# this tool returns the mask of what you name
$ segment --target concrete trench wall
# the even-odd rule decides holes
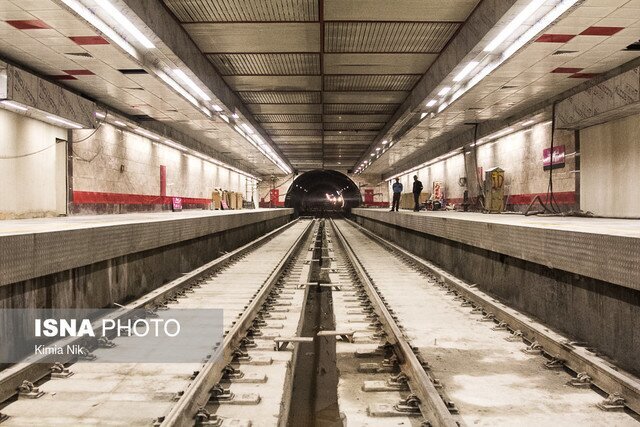
[[[583,341],[603,355],[609,357],[619,366],[640,376],[640,328],[635,326],[640,318],[640,292],[632,289],[560,270],[551,269],[542,265],[468,245],[361,217],[355,217],[358,223],[383,238],[391,241],[427,260],[434,263],[467,282],[476,284],[479,289],[499,299],[504,303],[529,315],[542,323],[576,341]]]
[[[141,296],[220,256],[222,252],[231,251],[289,222],[289,216],[282,216],[182,242],[137,253],[121,256],[108,260],[0,287],[0,308],[29,308],[33,307],[70,308],[102,308],[113,307],[114,302],[122,304]]]

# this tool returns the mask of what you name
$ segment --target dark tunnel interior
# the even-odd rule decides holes
[[[295,179],[288,190],[285,200],[285,207],[294,208],[297,214],[312,215],[322,215],[336,213],[348,213],[350,209],[359,206],[362,202],[360,190],[357,185],[345,174],[332,170],[314,170],[304,173]]]

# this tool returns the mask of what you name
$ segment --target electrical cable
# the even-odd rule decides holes
[[[10,156],[6,156],[0,155],[0,160],[10,160],[23,158],[38,154],[47,150],[55,146],[62,141],[67,142],[66,140],[56,139],[55,143],[43,148],[33,152],[17,155]],[[103,121],[99,121],[97,126],[90,135],[80,140],[76,141],[72,141],[72,144],[80,143],[85,141],[93,136],[99,129],[106,120],[106,112],[105,117],[101,120]],[[72,147],[72,152],[75,157],[81,158],[75,152]]]

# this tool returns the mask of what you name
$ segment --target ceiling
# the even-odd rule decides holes
[[[378,176],[398,172],[440,139],[468,130],[466,123],[509,118],[640,56],[640,50],[626,48],[640,40],[640,0],[583,0],[465,93],[439,112],[424,106],[445,84],[457,88],[450,79],[532,0],[487,1],[473,0],[378,0],[162,0],[154,10],[168,15],[167,28],[188,40],[193,51],[184,56],[153,21],[135,14],[136,0],[111,0],[157,45],[140,60],[133,59],[94,28],[61,5],[61,0],[0,0],[0,55],[88,96],[135,119],[160,121],[202,141],[243,168],[259,175],[282,174],[280,170],[235,129],[233,124],[248,123],[267,143],[272,142],[295,169],[303,171],[320,168],[344,170],[357,168],[365,159],[372,162],[365,171]],[[228,110],[209,118],[161,80],[148,66],[158,61],[184,70],[213,97],[233,95]],[[220,114],[240,113],[229,125],[222,120]],[[558,0],[546,0],[539,13],[546,13]],[[221,85],[208,83],[211,76],[220,79]],[[96,0],[81,0],[90,7]],[[380,145],[386,138],[393,143]]]
[[[81,18],[73,14],[56,2],[48,0],[1,0],[0,5],[0,56],[83,94],[140,122],[153,119],[166,123],[192,137],[204,142],[219,154],[222,160],[258,175],[281,174],[280,169],[264,156],[254,146],[219,117],[209,118],[132,57],[124,52]],[[160,48],[154,51],[160,58],[165,54]]]
[[[301,171],[319,168],[336,169],[350,169],[365,152],[383,127],[478,4],[480,0],[395,0],[391,8],[388,0],[273,0],[268,2],[255,0],[162,0],[200,49],[209,59],[294,167]]]
[[[372,146],[361,160],[368,159],[372,162],[365,173],[391,176],[416,165],[414,161],[418,154],[428,148],[433,149],[438,137],[446,138],[473,128],[464,124],[506,119],[525,113],[533,107],[543,105],[549,100],[598,76],[640,57],[640,0],[585,0],[535,37],[503,64],[441,112],[437,114],[437,105],[430,109],[426,107],[424,100],[438,99],[437,90],[446,84],[452,87],[451,93],[456,92],[456,84],[451,82],[451,74],[427,97],[395,119],[384,137],[395,141],[394,145],[383,152],[375,152]],[[477,44],[480,50],[495,36],[489,34]],[[526,4],[531,0],[521,0],[516,5]],[[435,113],[435,117],[428,115],[423,118],[423,113]]]

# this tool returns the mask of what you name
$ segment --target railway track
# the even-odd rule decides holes
[[[234,358],[245,359],[247,363],[269,365],[278,363],[267,358],[249,360],[244,349],[255,342],[247,334],[257,320],[269,322],[274,318],[261,320],[260,311],[265,304],[270,307],[279,305],[273,288],[294,259],[313,227],[313,221],[297,221],[275,231],[260,239],[212,262],[128,305],[121,310],[145,307],[155,309],[158,316],[167,315],[174,309],[207,309],[224,308],[224,342],[218,346],[219,354],[213,363],[134,363],[99,363],[104,352],[116,352],[129,338],[119,338],[112,340],[116,347],[92,350],[96,361],[67,365],[73,375],[63,378],[49,377],[51,366],[27,362],[3,371],[0,380],[3,390],[9,390],[9,385],[26,379],[35,383],[39,397],[34,399],[21,396],[2,396],[9,399],[0,411],[3,415],[3,425],[192,425],[196,422],[208,421],[206,406],[209,401],[220,401],[230,397],[225,388],[217,386],[224,376],[241,381],[258,382],[268,380],[263,376],[237,378],[242,374],[226,368]],[[260,400],[260,396],[239,396],[238,400],[243,398]]]
[[[371,426],[558,425],[639,425],[635,400],[638,380],[567,343],[559,336],[433,266],[345,220],[325,221],[298,220],[165,286],[124,308],[163,307],[156,315],[168,315],[173,308],[224,308],[224,339],[214,344],[217,352],[211,364],[100,364],[101,352],[117,350],[120,338],[115,340],[116,348],[94,350],[96,361],[67,365],[74,375],[66,379],[48,377],[50,365],[28,363],[0,372],[0,392],[6,401],[0,412],[6,416],[2,425],[150,425],[173,426],[211,425],[228,426],[366,425]],[[15,398],[15,384],[24,378],[33,378],[43,395],[37,399]],[[591,382],[571,374],[573,370],[590,374]],[[624,400],[604,394],[618,392]],[[554,343],[564,349],[565,353],[555,352]]]

